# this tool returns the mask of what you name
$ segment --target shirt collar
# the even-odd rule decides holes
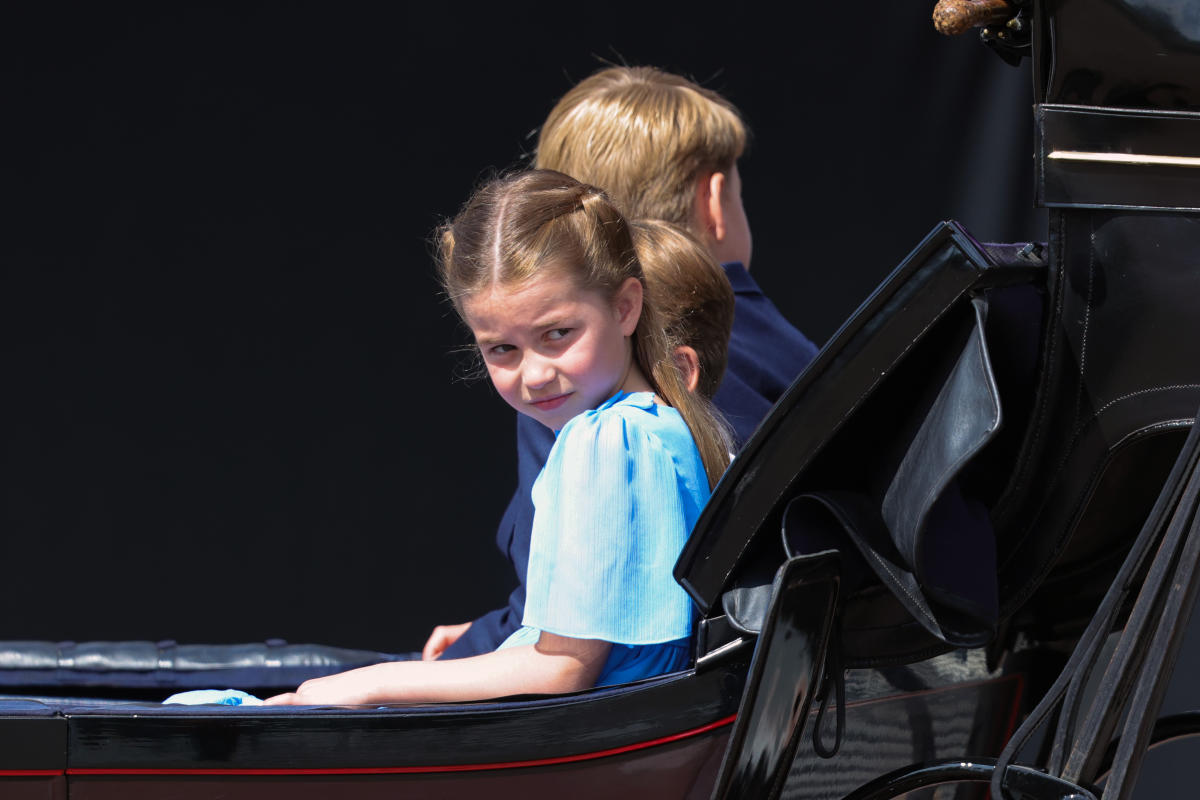
[[[599,405],[595,410],[599,411],[613,406],[622,403],[645,409],[651,409],[654,405],[654,393],[649,391],[633,392],[618,391],[615,395]]]
[[[725,262],[721,265],[735,293],[745,293],[749,292],[760,293],[761,289],[741,262]]]

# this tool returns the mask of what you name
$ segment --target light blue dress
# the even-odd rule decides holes
[[[672,569],[710,493],[701,457],[683,419],[675,409],[654,403],[652,393],[619,393],[595,409],[574,417],[562,429],[532,490],[534,512],[523,625],[500,648],[535,643],[542,630],[574,638],[606,640],[614,645],[596,685],[624,683],[686,667],[693,612],[689,595],[673,580]]]

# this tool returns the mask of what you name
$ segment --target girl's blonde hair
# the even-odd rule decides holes
[[[651,67],[615,66],[598,71],[576,85],[554,106],[540,130],[536,153],[536,167],[557,170],[604,189],[628,218],[657,218],[691,229],[697,179],[707,173],[730,170],[746,148],[748,131],[736,108],[724,97],[681,76]]]
[[[610,300],[629,277],[643,283],[643,308],[632,341],[635,360],[656,393],[681,414],[697,444],[711,488],[729,464],[729,437],[719,415],[705,399],[688,391],[672,356],[674,344],[667,336],[657,310],[645,288],[645,281],[626,220],[601,190],[550,170],[535,170],[491,181],[475,192],[457,216],[440,230],[438,259],[441,283],[462,318],[464,300],[494,285],[519,285],[553,269],[570,276],[581,289],[597,291]]]

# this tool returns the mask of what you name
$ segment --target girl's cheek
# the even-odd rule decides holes
[[[488,365],[488,375],[489,379],[497,389],[501,388],[504,382],[504,376],[502,371],[498,369],[493,365]]]
[[[496,390],[502,395],[509,395],[514,389],[516,382],[517,373],[512,370],[496,368],[489,371],[489,376]]]

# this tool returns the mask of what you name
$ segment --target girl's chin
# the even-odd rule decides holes
[[[542,413],[528,404],[523,404],[518,406],[514,406],[514,409],[524,416],[555,431],[560,430],[569,419],[561,414],[551,413]]]
[[[582,411],[568,406],[569,407],[561,407],[552,412],[535,413],[530,415],[533,419],[555,431],[559,431],[575,416]]]

